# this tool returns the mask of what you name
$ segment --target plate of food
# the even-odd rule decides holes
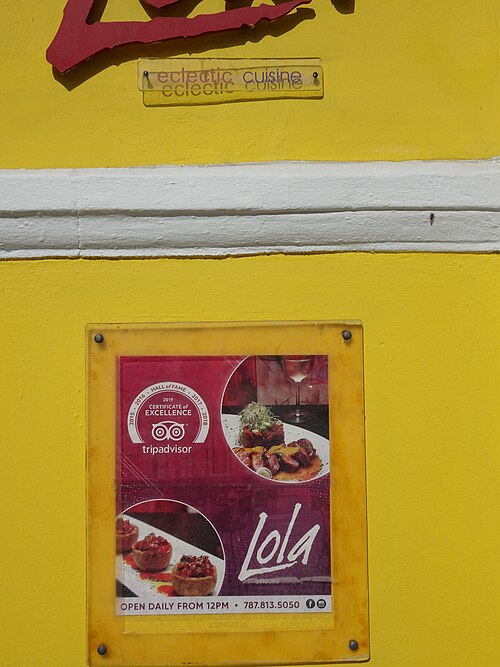
[[[222,414],[222,426],[226,439],[234,454],[242,464],[254,473],[272,481],[291,483],[307,482],[329,473],[329,440],[309,430],[283,422],[273,414],[269,407],[253,402],[246,406],[238,415]]]
[[[180,596],[185,597],[218,596],[224,577],[225,569],[225,561],[134,517],[123,514],[116,519],[116,578],[136,596],[148,598],[160,596]]]

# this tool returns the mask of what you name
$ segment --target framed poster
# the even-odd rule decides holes
[[[232,665],[317,664],[368,659],[368,632],[362,354],[362,328],[358,323],[286,322],[147,325],[93,325],[88,327],[89,420],[88,443],[88,577],[89,661],[91,665]]]

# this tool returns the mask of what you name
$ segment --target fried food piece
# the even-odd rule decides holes
[[[280,467],[285,471],[290,472],[294,472],[298,470],[299,466],[299,462],[290,456],[286,454],[280,456]]]
[[[281,444],[272,447],[268,450],[268,454],[276,454],[278,457],[282,455],[292,456],[297,453],[299,449],[298,445],[293,446]],[[297,443],[292,443],[293,445]]]
[[[297,441],[297,445],[306,451],[310,458],[314,457],[316,455],[316,451],[311,441],[305,438],[302,438]]]
[[[236,449],[234,450],[238,459],[247,467],[251,467],[251,456],[242,448],[237,451]]]
[[[274,454],[268,454],[264,455],[265,463],[268,468],[271,472],[273,476],[280,470],[280,465],[278,457]]]
[[[293,457],[301,466],[306,467],[310,467],[312,462],[311,459],[306,450],[301,447],[299,447],[297,452]]]
[[[251,458],[251,468],[260,475],[269,479],[272,477],[272,473],[266,465],[262,455],[258,453],[254,453]]]

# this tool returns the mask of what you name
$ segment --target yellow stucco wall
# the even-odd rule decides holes
[[[84,467],[85,413],[85,323],[92,321],[186,321],[218,319],[267,319],[271,313],[261,295],[272,295],[272,316],[278,319],[361,319],[364,324],[371,634],[373,667],[497,667],[496,640],[500,615],[498,512],[499,501],[498,390],[500,313],[491,309],[499,299],[497,257],[349,254],[333,256],[240,258],[223,260],[77,261],[8,262],[0,265],[0,291],[4,298],[1,333],[3,398],[0,405],[3,442],[2,485],[3,498],[2,601],[2,666],[84,667],[85,661],[85,471]]]
[[[261,319],[361,319],[365,333],[366,423],[372,667],[496,667],[500,612],[499,472],[500,464],[498,402],[499,261],[497,255],[341,254],[317,256],[274,256],[217,260],[97,260],[8,261],[0,263],[1,327],[0,331],[3,527],[0,665],[7,667],[83,667],[85,663],[85,325],[89,322],[134,322]],[[314,16],[282,34],[264,36],[197,42],[213,57],[322,57],[326,68],[326,95],[322,101],[278,101],[193,108],[145,109],[135,85],[135,61],[108,66],[87,79],[75,73],[70,79],[70,90],[55,79],[43,53],[58,25],[64,0],[28,3],[3,0],[0,168],[80,167],[288,160],[456,159],[494,156],[500,153],[498,23],[499,1],[356,1],[354,14],[342,14],[327,0],[313,0]],[[110,1],[104,17],[132,19],[145,15],[136,0]],[[208,0],[210,9],[219,8],[218,0]]]
[[[125,52],[124,59],[139,55],[184,55],[186,46],[211,57],[320,57],[324,60],[326,89],[323,101],[289,100],[201,107],[146,109],[136,85],[136,62],[130,59],[114,67],[115,57],[100,58],[70,77],[66,86],[76,86],[70,91],[54,78],[51,67],[45,61],[45,51],[59,24],[64,0],[23,3],[4,0],[4,25],[1,45],[3,98],[0,113],[0,126],[18,128],[0,136],[0,167],[79,167],[284,160],[393,160],[491,157],[500,154],[498,110],[500,102],[500,79],[498,75],[498,0],[451,0],[355,1],[355,12],[343,15],[334,7],[349,7],[351,0],[314,0],[297,26],[280,29],[280,24],[225,36],[213,36],[190,43]],[[148,18],[138,0],[109,0],[103,19],[128,20]],[[222,0],[205,0],[197,9],[206,13],[223,9]]]

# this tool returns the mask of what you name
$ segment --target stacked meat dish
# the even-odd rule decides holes
[[[285,445],[283,423],[272,414],[268,407],[255,403],[251,403],[240,412],[241,426],[239,441],[241,446],[234,448],[235,455],[250,469],[267,478],[271,478],[281,471],[292,473],[297,471],[302,467],[310,467],[316,454],[313,444],[306,437]]]

